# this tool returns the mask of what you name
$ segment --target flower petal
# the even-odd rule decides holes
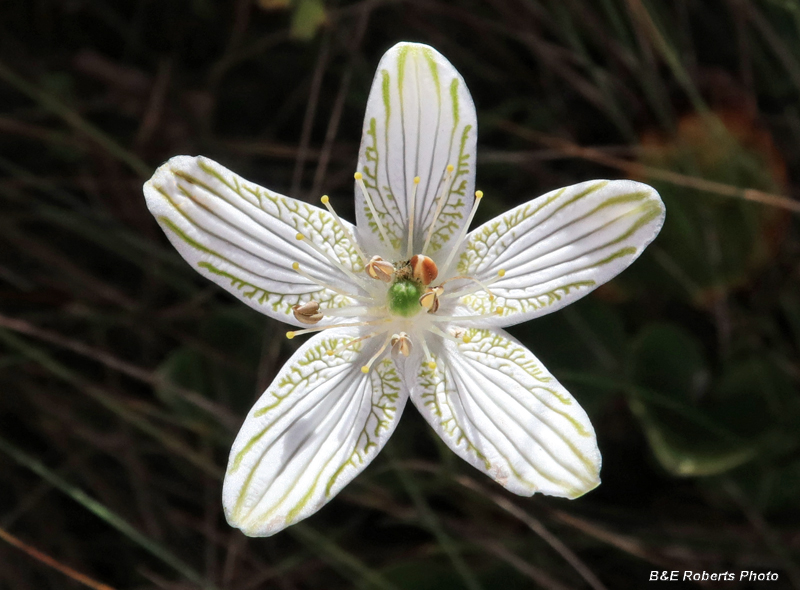
[[[651,186],[628,180],[615,181],[598,180],[582,183],[551,192],[509,211],[472,231],[458,263],[459,274],[472,276],[482,281],[494,280],[502,268],[504,276],[489,286],[496,298],[493,302],[484,290],[460,298],[470,313],[488,313],[497,306],[502,307],[502,315],[483,321],[489,325],[508,326],[554,311],[586,295],[615,276],[634,261],[657,235],[664,221],[665,209],[657,192]]]
[[[292,356],[248,415],[232,447],[223,488],[223,504],[228,522],[250,536],[269,536],[317,511],[371,462],[393,432],[408,398],[391,359],[386,357],[365,374],[360,369],[381,344],[367,340],[332,356],[326,354],[359,334],[352,329],[334,329],[309,340]]]
[[[599,485],[600,456],[593,428],[586,414],[574,399],[524,346],[501,330],[468,329],[466,335],[469,342],[440,341],[435,355],[436,369],[430,369],[425,365],[415,373],[404,373],[410,384],[411,400],[449,447],[465,460],[517,495],[531,496],[535,492],[574,499]]]
[[[357,294],[357,290],[340,268],[296,238],[299,232],[324,250],[343,267],[355,272],[362,268],[357,252],[340,227],[327,211],[273,192],[245,180],[213,161],[202,157],[177,156],[162,165],[143,187],[148,207],[174,246],[196,270],[255,309],[270,316],[300,326],[292,314],[292,306],[313,299],[323,307],[342,307],[354,301],[341,293]],[[291,269],[296,261],[306,273],[338,289],[338,293],[308,280]],[[352,235],[353,226],[344,222]]]
[[[356,184],[356,207],[359,235],[369,249],[393,261],[406,254],[411,203],[415,176],[420,178],[414,202],[414,227],[411,253],[421,253],[429,228],[433,225],[428,254],[434,257],[464,224],[473,201],[477,123],[473,102],[462,77],[438,51],[426,45],[411,43],[399,43],[390,49],[380,61],[368,100],[358,164],[378,216],[386,231],[392,247],[385,245],[361,190]],[[441,214],[434,220],[439,195],[443,195]],[[448,165],[455,167],[448,179],[446,170]]]

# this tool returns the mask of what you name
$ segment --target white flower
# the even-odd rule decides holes
[[[476,114],[462,77],[440,53],[425,45],[401,43],[389,50],[380,62],[368,102],[356,178],[357,227],[339,218],[323,196],[324,210],[252,184],[207,158],[178,156],[165,163],[144,186],[148,206],[175,247],[195,269],[258,311],[299,327],[288,337],[319,331],[296,351],[249,413],[232,447],[222,497],[228,522],[252,536],[269,536],[318,510],[373,460],[394,430],[408,397],[452,450],[512,492],[527,496],[536,492],[575,499],[598,485],[601,460],[592,425],[579,405],[527,348],[501,329],[556,310],[580,298],[627,267],[657,234],[664,220],[663,202],[651,187],[631,181],[591,181],[550,192],[466,233],[482,193],[474,193]]]

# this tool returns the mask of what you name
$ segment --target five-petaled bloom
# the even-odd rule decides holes
[[[600,456],[593,428],[581,407],[528,349],[501,329],[556,310],[584,296],[628,266],[656,236],[665,218],[660,196],[649,186],[630,181],[591,181],[556,190],[520,206],[467,233],[482,193],[474,191],[476,128],[475,108],[462,77],[439,52],[423,44],[399,43],[381,59],[368,101],[355,183],[357,226],[339,218],[324,195],[325,210],[281,195],[248,182],[213,161],[200,157],[177,156],[161,166],[144,188],[148,206],[175,247],[195,269],[258,311],[298,327],[288,338],[319,331],[299,347],[249,413],[233,445],[224,482],[223,501],[228,522],[252,536],[269,536],[317,511],[372,461],[395,429],[408,397],[451,450],[512,492],[527,496],[537,492],[574,499],[599,485]]]

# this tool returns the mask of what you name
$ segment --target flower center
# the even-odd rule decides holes
[[[414,281],[408,280],[399,280],[390,286],[387,293],[387,300],[389,309],[392,314],[404,317],[412,317],[422,310],[419,300],[423,292],[421,286]]]
[[[414,192],[411,197],[406,258],[398,261],[387,261],[376,255],[369,258],[359,246],[352,233],[343,223],[332,207],[326,195],[321,200],[339,226],[346,240],[352,243],[364,267],[363,275],[344,265],[330,250],[309,240],[300,232],[296,237],[351,280],[351,286],[336,286],[309,274],[296,261],[292,265],[293,270],[311,282],[354,300],[354,305],[341,308],[322,308],[314,300],[293,306],[292,311],[297,322],[314,327],[286,332],[288,338],[334,328],[359,327],[362,333],[326,353],[332,356],[375,336],[384,336],[383,343],[361,369],[366,374],[390,346],[392,356],[409,356],[413,347],[418,345],[422,348],[427,366],[433,369],[436,365],[426,340],[428,333],[457,343],[470,341],[464,329],[455,325],[494,316],[503,312],[503,307],[496,307],[489,313],[474,315],[448,315],[453,308],[453,300],[484,290],[491,302],[495,298],[489,287],[506,273],[500,268],[495,278],[483,281],[471,276],[455,275],[450,269],[465,237],[483,193],[476,190],[474,206],[459,234],[455,239],[447,259],[441,267],[425,254],[447,193],[443,189],[437,200],[437,206],[421,253],[412,256],[414,205],[419,177],[414,177]],[[360,173],[355,176],[385,244],[390,243]],[[354,318],[352,323],[332,323],[316,326],[325,318]],[[448,164],[443,187],[447,185],[454,169]]]

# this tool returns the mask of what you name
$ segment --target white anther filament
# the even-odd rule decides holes
[[[386,245],[391,246],[391,243],[388,237],[388,235],[378,215],[366,186],[364,183],[362,173],[356,171],[354,177],[363,194],[375,222]]]
[[[341,295],[349,298],[367,303],[373,303],[373,299],[369,297],[352,294],[333,286],[323,282],[302,270],[298,262],[294,262],[292,265],[293,270],[311,282],[312,282],[323,288],[328,289]]]
[[[490,313],[475,315],[465,315],[461,316],[432,314],[430,317],[432,321],[440,322],[441,321],[461,321],[483,319],[495,317],[502,315],[504,308],[502,307],[496,307]]]
[[[362,366],[361,370],[364,374],[368,373],[372,365],[383,353],[389,344],[391,340],[391,334],[388,334],[383,344],[379,350],[372,357],[367,363],[366,365]]]
[[[464,280],[471,280],[480,285],[476,288],[465,291],[457,291],[446,293],[441,296],[441,299],[446,299],[450,298],[467,296],[482,290],[488,294],[490,300],[494,300],[495,296],[488,287],[494,284],[505,276],[505,269],[500,269],[495,277],[487,281],[480,281],[472,277],[462,276],[453,277],[444,282],[443,284],[451,280],[461,279]]]
[[[440,287],[451,281],[456,280],[468,280],[477,284],[479,288],[470,292],[471,293],[481,290],[485,291],[491,300],[495,300],[495,296],[487,287],[498,279],[494,279],[490,282],[485,283],[473,277],[465,276],[456,276],[448,279],[440,284]],[[449,297],[460,297],[469,293],[457,292],[447,293],[441,296],[442,299]]]
[[[335,211],[329,201],[330,201],[328,195],[323,195],[320,200],[334,218],[343,232],[347,237],[348,240],[356,251],[361,261],[362,265],[366,265],[367,260],[368,260],[352,233],[344,224],[341,219]]]
[[[429,325],[428,330],[440,336],[445,339],[449,340],[457,344],[462,342],[460,340],[438,328],[438,327],[434,325]]]
[[[386,305],[375,305],[373,306],[351,306],[320,309],[319,311],[325,316],[334,317],[356,317],[372,315],[378,315],[379,313],[386,312]]]
[[[327,252],[321,247],[309,239],[302,233],[296,233],[296,239],[306,244],[321,255],[332,264],[338,268],[354,281],[358,286],[363,286],[363,283],[360,278],[356,276],[353,272],[341,263],[342,262]]]
[[[384,332],[375,332],[367,335],[352,339],[334,349],[326,351],[328,356],[334,356],[342,352],[353,345],[383,333]]]
[[[426,342],[423,336],[420,340],[425,356],[427,366],[432,370],[436,368],[436,363],[433,361],[432,356]]]
[[[442,182],[441,191],[437,199],[437,204],[428,232],[425,242],[422,249],[422,254],[425,254],[433,234],[436,223],[446,201],[450,191],[448,186],[454,167],[452,164],[448,164],[446,168],[446,174]]]
[[[467,219],[462,228],[457,240],[454,243],[447,259],[445,263],[442,267],[442,274],[446,274],[453,259],[459,251],[461,244],[469,229],[469,227],[474,217],[480,202],[483,197],[483,191],[476,191],[475,196],[475,200],[471,211]]]
[[[417,190],[420,182],[420,176],[415,176],[413,180],[414,185],[412,191],[409,210],[409,229],[406,253],[406,258],[410,258],[412,256],[414,224],[415,220],[415,207]]]
[[[345,328],[376,325],[378,324],[391,322],[391,318],[383,318],[378,320],[360,322],[345,324],[335,324],[286,332],[287,339],[292,339],[297,336],[317,332],[335,328]]]

